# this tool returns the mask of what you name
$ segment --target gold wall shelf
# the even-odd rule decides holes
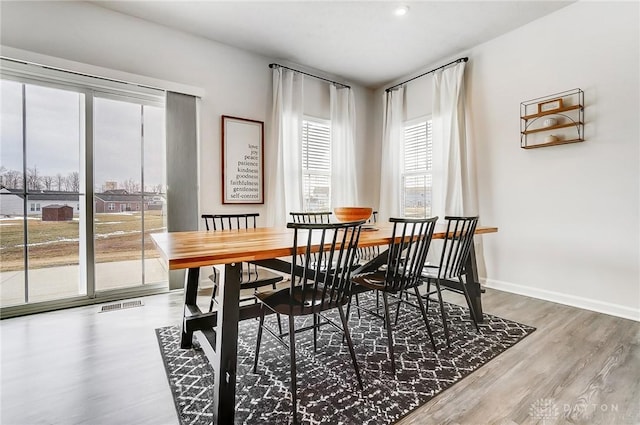
[[[576,143],[584,141],[584,93],[580,88],[567,91],[526,101],[521,103],[521,148],[526,149],[554,146]]]

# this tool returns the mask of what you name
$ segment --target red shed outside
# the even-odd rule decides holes
[[[54,205],[49,205],[42,208],[42,221],[66,221],[73,220],[73,207],[66,205],[52,204]]]

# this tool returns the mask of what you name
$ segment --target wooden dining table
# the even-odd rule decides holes
[[[259,316],[258,304],[239,306],[241,274],[241,262],[251,262],[260,266],[285,273],[291,273],[291,264],[287,259],[302,252],[304,245],[297,254],[293,252],[293,230],[285,228],[251,228],[211,232],[205,231],[189,231],[151,234],[152,238],[163,258],[168,261],[170,271],[186,269],[184,305],[181,338],[181,348],[191,348],[194,332],[199,331],[214,352],[210,359],[214,372],[214,397],[212,404],[214,423],[227,424],[234,422],[238,329],[238,321]],[[200,268],[204,266],[222,266],[217,308],[211,312],[201,311],[196,302],[200,277]],[[479,323],[483,320],[481,294],[474,249],[472,243],[471,254],[466,266],[466,277],[467,287]],[[392,224],[380,224],[373,228],[364,227],[360,235],[359,248],[389,245],[392,241]],[[358,273],[374,269],[386,261],[385,249],[380,254],[353,272]],[[497,232],[497,227],[477,226],[475,235]],[[434,232],[433,239],[443,239],[446,233],[445,225],[439,225]],[[444,284],[459,288],[460,283],[451,281]],[[293,272],[301,276],[302,269]]]

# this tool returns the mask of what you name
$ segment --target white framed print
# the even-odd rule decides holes
[[[222,179],[223,183],[222,198],[222,204],[264,204],[264,123],[260,121],[222,115]]]

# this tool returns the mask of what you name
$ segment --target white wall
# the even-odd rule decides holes
[[[639,96],[640,64],[639,3],[578,2],[493,40],[450,58],[442,59],[441,64],[462,56],[470,57],[467,67],[467,89],[475,146],[481,223],[499,226],[499,233],[482,237],[486,281],[488,286],[640,320],[640,247]],[[519,102],[579,87],[585,92],[585,143],[528,150],[520,149]],[[407,84],[406,113],[408,119],[431,113],[431,75]],[[376,131],[379,140],[382,129],[379,125]],[[382,113],[380,101],[375,112]],[[383,95],[381,90],[376,93],[376,100]]]
[[[258,211],[264,217],[268,202],[263,206],[221,205],[220,115],[228,115],[265,121],[265,151],[271,150],[269,123],[271,117],[272,79],[268,64],[277,60],[244,51],[82,2],[2,2],[0,43],[5,46],[67,60],[201,88],[204,92],[200,106],[200,211],[212,212]],[[305,113],[329,119],[329,86],[317,80],[305,78]],[[368,113],[370,91],[353,85],[355,91],[358,117],[367,117]],[[358,143],[367,143],[366,127],[359,125]],[[265,176],[270,165],[265,165]]]
[[[484,223],[499,225],[500,233],[484,238],[488,285],[595,309],[640,320],[639,217],[639,172],[640,60],[639,3],[579,2],[470,51],[469,90],[478,154],[480,209]],[[581,88],[585,93],[585,143],[528,150],[519,148],[519,102],[573,88]]]

